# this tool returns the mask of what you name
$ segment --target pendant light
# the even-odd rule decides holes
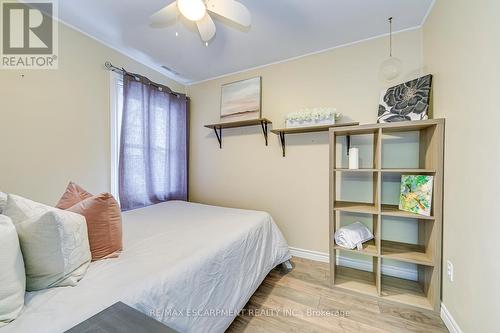
[[[382,77],[387,81],[391,81],[397,78],[401,73],[401,67],[402,63],[400,59],[396,57],[393,57],[392,52],[392,22],[393,18],[391,17],[388,19],[389,23],[389,37],[390,41],[389,56],[386,60],[383,61],[380,67],[380,72]]]

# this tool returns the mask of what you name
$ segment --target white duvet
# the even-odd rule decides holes
[[[14,332],[21,333],[63,332],[116,302],[121,301],[181,332],[223,332],[230,324],[271,269],[290,258],[287,243],[269,214],[262,212],[224,208],[177,201],[173,201],[123,213],[124,251],[120,257],[92,263],[86,275],[76,287],[61,287],[26,294],[25,308],[15,321],[0,329],[0,333]]]

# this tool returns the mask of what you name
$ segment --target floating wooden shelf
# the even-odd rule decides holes
[[[265,145],[268,146],[268,124],[272,124],[272,122],[265,118],[258,118],[258,119],[238,121],[228,122],[222,122],[213,124],[203,125],[207,128],[213,129],[217,138],[219,143],[219,147],[222,148],[222,129],[253,126],[261,125],[263,133],[265,140]]]
[[[312,126],[304,127],[296,127],[288,128],[274,129],[270,131],[278,135],[281,132],[287,134],[309,133],[314,132],[320,132],[329,131],[330,128],[339,127],[350,126],[354,126],[359,125],[359,122],[350,122],[346,123],[340,123],[325,125]]]
[[[260,118],[256,119],[239,121],[227,122],[223,122],[212,124],[205,125],[205,127],[213,129],[214,128],[232,128],[243,127],[259,125],[263,122],[270,124],[272,124],[272,123],[269,119],[265,118]]]
[[[330,287],[337,287],[383,298],[389,300],[440,312],[440,296],[442,249],[442,233],[444,130],[445,121],[441,119],[420,121],[340,127],[330,128],[330,244],[329,248],[330,262]],[[431,216],[421,215],[399,210],[398,205],[392,204],[382,204],[382,202],[398,202],[398,197],[386,197],[382,200],[383,176],[391,174],[417,174],[432,175],[434,179],[431,212]],[[384,140],[384,135],[402,132],[414,132],[418,130],[418,157],[414,168],[385,168],[382,164],[383,146],[390,143]],[[361,251],[344,249],[335,244],[334,235],[348,212],[372,215],[374,240],[367,242]],[[352,170],[340,167],[337,159],[343,155],[338,152],[338,137],[346,137],[346,146],[350,143],[349,137],[353,135],[373,135],[373,160],[370,168]],[[363,198],[371,197],[371,203],[355,202],[345,200],[336,192],[343,187],[337,185],[337,179],[351,172],[372,173],[372,186],[367,186],[368,195],[364,195]],[[414,244],[391,240],[382,240],[382,230],[392,229],[396,218],[413,219],[419,225],[415,238],[419,240]],[[412,281],[384,275],[384,260],[412,263],[416,265],[417,271],[415,275],[416,281]],[[345,251],[372,257],[373,263],[371,272],[345,267],[337,263],[336,258]]]
[[[380,171],[379,169],[375,169],[363,168],[357,169],[339,168],[335,168],[334,171],[337,172],[376,172]]]
[[[274,129],[270,131],[279,136],[283,154],[283,157],[285,157],[285,138],[286,134],[298,134],[305,133],[320,132],[324,132],[328,131],[332,128],[337,127],[354,126],[359,125],[359,122],[350,122],[346,123],[341,123],[326,125],[315,126],[303,127],[288,128]]]

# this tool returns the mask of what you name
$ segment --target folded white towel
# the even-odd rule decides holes
[[[358,250],[362,250],[362,243],[370,240],[374,238],[373,234],[371,232],[365,225],[360,222],[357,222],[341,228],[337,230],[334,236],[336,244],[344,248],[353,249],[357,247]]]

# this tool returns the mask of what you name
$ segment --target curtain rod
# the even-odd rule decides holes
[[[105,64],[106,69],[118,73],[131,76],[135,78],[136,80],[140,80],[141,78],[142,77],[137,74],[135,74],[127,71],[123,68],[119,68],[113,65],[110,61],[106,61]],[[171,90],[169,87],[153,82],[147,78],[146,79],[148,84],[149,84],[161,90],[173,95],[177,97],[182,97],[189,98],[184,94],[178,93]]]

